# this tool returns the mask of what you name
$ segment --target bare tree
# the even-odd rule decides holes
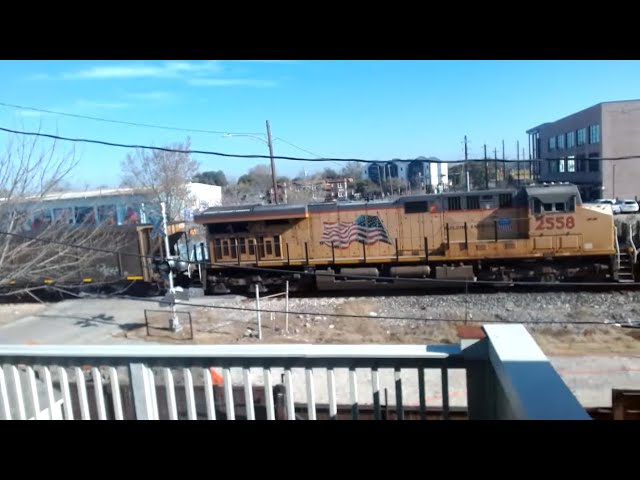
[[[255,193],[259,192],[263,194],[271,188],[272,188],[272,179],[270,167],[267,165],[260,164],[250,169],[247,174],[242,175],[238,180],[238,186],[244,185],[245,186]]]
[[[191,200],[188,184],[199,171],[199,162],[186,153],[190,148],[191,143],[188,137],[184,143],[177,143],[164,147],[178,152],[158,150],[147,151],[143,149],[139,149],[128,155],[121,165],[122,169],[122,186],[147,188],[158,203],[165,202],[168,221],[183,220],[183,212]]]
[[[96,218],[86,217],[83,225],[75,225],[74,218],[64,217],[65,208],[53,215],[44,200],[54,198],[63,187],[68,186],[65,179],[78,163],[73,149],[67,152],[59,152],[55,141],[47,143],[38,137],[29,137],[10,137],[5,149],[0,155],[0,286],[3,292],[7,286],[11,292],[34,290],[46,285],[45,280],[66,283],[81,283],[84,272],[105,258],[113,258],[113,254],[82,248],[91,245],[113,248],[113,238],[105,232],[109,229],[100,227]]]

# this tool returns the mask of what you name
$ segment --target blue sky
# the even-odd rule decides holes
[[[140,61],[1,61],[0,102],[108,119],[223,132],[254,133],[266,138],[265,120],[270,120],[276,155],[308,157],[316,156],[373,159],[414,158],[421,155],[453,160],[463,158],[463,136],[468,135],[470,157],[481,157],[484,143],[501,154],[501,143],[504,138],[507,158],[515,158],[515,144],[527,147],[526,129],[547,121],[552,121],[602,101],[640,98],[640,61],[393,61]],[[0,126],[14,129],[35,130],[77,138],[89,138],[113,142],[160,145],[176,142],[191,136],[193,149],[245,154],[269,154],[265,144],[250,137],[227,138],[220,133],[190,133],[122,125],[34,112],[0,106]],[[71,179],[75,186],[119,185],[120,163],[129,150],[78,143],[80,162]],[[199,156],[202,171],[220,169],[234,179],[255,165],[266,161]],[[294,177],[299,171],[338,165],[277,160],[277,173]]]

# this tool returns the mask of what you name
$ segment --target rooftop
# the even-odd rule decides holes
[[[581,113],[592,108],[600,106],[609,104],[622,103],[633,103],[637,102],[640,103],[640,99],[631,99],[627,100],[623,100],[607,101],[598,103],[585,108],[577,112],[572,113],[552,122],[546,122],[541,124],[526,131],[527,134],[531,134],[547,126],[573,116]]]

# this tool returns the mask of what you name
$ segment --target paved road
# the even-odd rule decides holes
[[[0,344],[105,344],[126,342],[132,343],[135,341],[122,338],[113,338],[113,334],[144,322],[144,309],[157,309],[159,305],[155,303],[121,299],[85,299],[78,301],[74,300],[57,303],[52,305],[42,312],[0,327]]]

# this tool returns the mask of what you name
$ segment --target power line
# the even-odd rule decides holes
[[[213,262],[202,262],[180,259],[182,263],[208,266],[231,270],[238,270],[255,271],[276,274],[329,277],[336,277],[355,280],[372,280],[395,281],[429,284],[429,283],[459,285],[469,284],[473,285],[512,286],[530,286],[547,287],[550,285],[539,282],[527,281],[506,281],[450,279],[424,278],[402,278],[382,276],[376,277],[362,275],[331,273],[324,271],[318,271],[310,272],[298,270],[278,269],[244,265],[228,264]],[[105,249],[77,244],[71,244],[54,240],[8,232],[0,231],[0,235],[5,235],[73,248],[83,249],[116,255],[131,256],[154,261],[154,257],[142,255],[138,253],[122,252],[115,250]],[[631,282],[620,284],[613,282],[561,282],[554,284],[560,287],[607,287],[622,286],[627,287],[640,286],[640,282]]]
[[[185,150],[134,144],[126,144],[90,139],[76,138],[72,138],[56,135],[37,132],[26,132],[0,127],[0,131],[22,135],[31,136],[42,137],[79,143],[87,143],[131,149],[144,149],[186,154],[198,154],[237,158],[266,159],[271,159],[270,155],[244,154],[234,154],[203,150]],[[374,164],[396,162],[412,162],[417,159],[408,159],[376,160],[353,158],[308,158],[285,156],[278,156],[274,155],[274,159],[311,162],[347,162],[370,163]],[[589,157],[594,160],[611,161],[631,160],[640,159],[640,155],[629,155],[618,157]],[[461,160],[450,161],[437,159],[427,160],[431,163],[442,164],[461,163]],[[468,162],[484,162],[483,158],[467,159]],[[552,161],[558,159],[534,159],[534,161]],[[516,163],[516,160],[505,160],[505,162]]]
[[[279,137],[276,137],[275,140],[279,140],[287,144],[304,152],[313,155],[318,158],[322,158],[324,157],[315,153],[305,149],[298,146]],[[337,162],[331,162],[339,166],[343,165]]]
[[[324,157],[315,153],[300,147],[292,143],[285,140],[280,137],[276,137],[275,140],[278,140],[283,142],[306,153],[308,153],[318,158]]]
[[[254,132],[241,132],[243,133],[217,131],[198,129],[191,129],[168,126],[164,126],[135,122],[107,119],[100,117],[96,117],[62,112],[24,106],[2,102],[0,102],[0,106],[2,106],[24,110],[32,111],[70,117],[110,123],[160,129],[167,130],[188,132],[197,133],[203,133],[222,134],[226,133],[243,134],[257,134]]]

